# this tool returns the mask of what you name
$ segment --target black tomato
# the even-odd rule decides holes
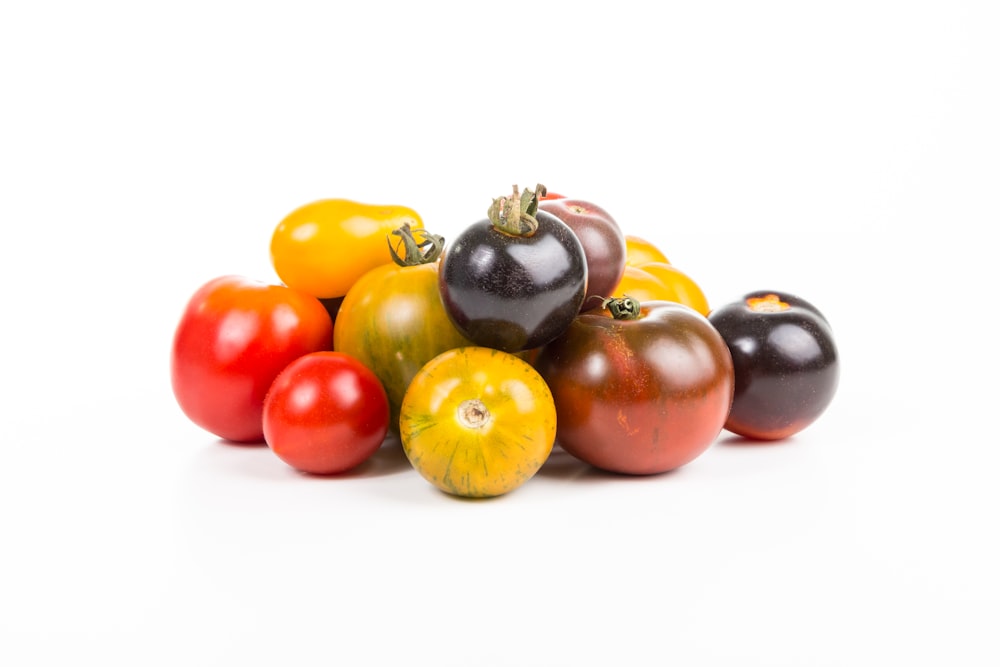
[[[729,346],[734,363],[735,383],[734,401],[724,429],[739,435],[756,440],[775,440],[790,437],[815,421],[831,403],[839,381],[839,358],[831,327],[820,311],[805,299],[784,292],[756,291],[711,312],[708,318]]]
[[[440,261],[439,290],[445,309],[456,328],[477,345],[512,352],[537,348],[561,334],[579,312],[587,288],[587,264],[583,247],[571,228],[553,215],[537,209],[536,193],[527,188],[522,196],[515,185],[513,196],[495,199],[487,219],[470,225],[447,246]],[[539,185],[538,191],[544,195],[544,188]]]

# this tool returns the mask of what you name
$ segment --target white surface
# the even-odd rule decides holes
[[[112,3],[6,3],[0,11],[0,216],[3,222],[2,443],[0,486],[0,663],[8,665],[97,664],[774,665],[997,664],[1000,654],[990,634],[1000,623],[996,410],[995,253],[986,238],[1000,220],[1000,20],[995,2],[737,2],[651,3],[506,3],[445,11],[447,3]],[[279,218],[301,203],[328,196],[411,205],[445,235],[483,216],[492,196],[536,183],[603,204],[626,231],[653,239],[719,303],[759,287],[797,292],[822,308],[835,327],[843,363],[839,394],[822,419],[787,443],[750,447],[721,441],[677,473],[646,479],[613,478],[556,456],[523,488],[491,502],[461,502],[436,492],[390,449],[347,479],[309,479],[292,472],[265,449],[227,446],[187,422],[172,399],[167,374],[168,345],[182,305],[201,282],[227,272],[272,279],[266,244]]]

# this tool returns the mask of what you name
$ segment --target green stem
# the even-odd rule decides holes
[[[627,295],[623,295],[623,297],[613,297],[604,299],[602,303],[602,307],[609,310],[615,320],[634,320],[639,318],[640,314],[640,302],[636,299]]]
[[[537,230],[538,222],[535,216],[538,208],[538,199],[546,194],[547,190],[544,185],[538,184],[534,191],[526,188],[522,194],[515,183],[512,195],[494,199],[488,210],[488,218],[492,225],[500,231],[515,236],[531,237]]]
[[[421,228],[416,230],[424,240],[418,242],[409,223],[405,223],[403,226],[393,231],[392,235],[400,237],[404,252],[401,257],[397,247],[394,247],[391,239],[387,236],[387,241],[393,261],[400,266],[414,266],[430,263],[437,260],[443,251],[445,239],[441,236],[433,234]]]

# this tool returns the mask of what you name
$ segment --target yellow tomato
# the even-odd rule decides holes
[[[617,297],[630,296],[640,301],[663,300],[666,292],[664,285],[655,277],[636,266],[626,265],[622,278],[612,293],[607,297]],[[597,307],[601,304],[593,304]]]
[[[521,486],[537,472],[550,455],[555,440],[556,418],[554,401],[548,386],[533,367],[515,355],[489,348],[470,346],[446,351],[425,364],[413,379],[403,398],[400,420],[400,437],[405,454],[415,469],[433,485],[450,494],[463,497],[490,497],[505,494]]]
[[[658,262],[669,263],[668,259],[660,249],[650,241],[634,235],[626,235],[626,265],[638,266],[645,263],[654,262]]]
[[[709,310],[707,300],[701,288],[685,273],[673,265],[661,262],[654,262],[636,266],[626,266],[623,277],[611,296],[619,297],[630,296],[641,302],[655,300],[670,301],[686,305],[707,317]]]
[[[690,276],[674,265],[662,262],[643,263],[639,268],[657,278],[665,287],[667,291],[664,300],[671,301],[687,305],[703,315],[707,316],[709,312],[709,305],[706,297],[702,289]]]
[[[422,220],[414,210],[404,206],[366,204],[344,199],[323,199],[302,206],[288,214],[277,226],[272,236],[270,250],[272,263],[279,278],[289,287],[322,299],[342,297],[359,278],[371,269],[393,261],[386,241],[392,232],[407,223],[412,228],[422,228]]]

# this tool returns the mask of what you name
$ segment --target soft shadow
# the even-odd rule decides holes
[[[268,448],[264,440],[254,441],[235,441],[223,439],[217,439],[216,442],[217,446],[227,447],[239,450],[240,449],[253,450],[255,449]]]
[[[378,449],[367,460],[350,470],[333,474],[317,474],[299,471],[294,471],[301,477],[320,480],[335,479],[360,479],[389,476],[402,473],[413,469],[406,457],[398,436],[389,434]]]
[[[795,436],[791,436],[781,439],[755,439],[733,434],[718,438],[717,444],[725,446],[746,447],[772,447],[790,444],[795,442]]]
[[[659,473],[644,475],[636,475],[609,471],[601,469],[578,459],[557,445],[553,449],[549,457],[535,476],[556,480],[592,483],[610,483],[624,481],[628,483],[640,483],[644,480],[653,480],[675,475],[679,469]]]
[[[205,454],[216,461],[212,465],[224,466],[228,469],[249,476],[262,476],[272,477],[274,473],[271,468],[302,478],[318,480],[372,478],[399,474],[410,470],[411,466],[404,453],[398,436],[390,434],[385,439],[380,447],[368,459],[352,469],[341,473],[327,475],[310,473],[296,470],[272,453],[265,442],[237,442],[221,439],[217,439],[213,448]],[[218,461],[218,452],[227,457],[226,449],[237,457],[235,460]]]

